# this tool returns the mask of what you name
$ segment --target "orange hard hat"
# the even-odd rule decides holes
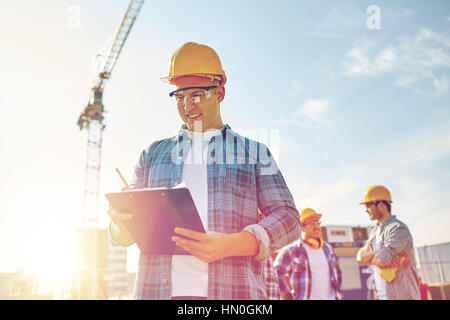
[[[370,203],[378,201],[387,201],[392,204],[391,195],[389,191],[386,187],[379,185],[375,185],[367,188],[364,194],[364,198],[363,202],[360,203],[361,205]]]
[[[206,77],[212,80],[219,80],[221,87],[225,84],[227,79],[218,55],[211,47],[193,42],[189,42],[184,44],[172,55],[169,68],[169,75],[160,79],[173,84],[175,79],[183,76],[192,75]]]
[[[316,211],[310,208],[305,208],[301,210],[300,215],[300,219],[302,224],[304,224],[311,221],[317,221],[321,219],[322,214],[316,213]]]

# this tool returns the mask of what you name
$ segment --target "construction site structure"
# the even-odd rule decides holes
[[[83,198],[83,209],[81,229],[76,231],[76,236],[83,232],[82,230],[98,229],[100,182],[101,158],[102,137],[106,126],[105,121],[105,109],[103,103],[103,96],[105,85],[111,77],[112,72],[138,14],[145,0],[131,0],[121,23],[110,45],[107,45],[104,51],[99,58],[101,61],[98,75],[96,77],[94,85],[91,90],[91,95],[87,105],[79,117],[77,124],[81,130],[87,130],[87,150],[85,170],[85,184]],[[84,299],[96,299],[101,296],[99,285],[99,279],[103,274],[98,270],[102,269],[97,264],[98,260],[97,256],[103,254],[99,252],[98,243],[98,232],[85,231],[83,236],[91,237],[89,242],[79,241],[77,243],[90,243],[93,248],[81,248],[81,250],[88,250],[93,254],[92,263],[89,267],[89,276],[83,276],[82,274],[86,275],[86,268],[81,267],[79,277],[78,292],[84,295],[79,294],[77,298]],[[85,281],[90,283],[90,290],[81,290]]]
[[[323,239],[329,243],[333,248],[338,259],[342,274],[343,279],[342,288],[345,300],[366,300],[368,295],[367,280],[371,274],[368,266],[359,265],[356,260],[356,255],[359,249],[363,247],[368,238],[372,227],[368,226],[352,226],[330,225],[324,225],[321,229]]]
[[[427,286],[427,290],[429,295],[429,299],[436,300],[450,300],[450,242],[424,246],[416,248],[417,250],[417,259],[419,267],[419,274],[421,278],[421,282]]]

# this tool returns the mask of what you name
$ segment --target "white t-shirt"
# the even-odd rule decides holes
[[[376,288],[376,293],[378,301],[379,300],[387,300],[386,291],[386,286],[387,284],[385,280],[379,275],[377,266],[372,266],[373,270],[375,284]],[[372,244],[372,249],[375,251],[381,248],[381,228],[378,227],[378,231],[377,229],[376,232],[375,238]]]
[[[192,140],[192,145],[184,161],[182,176],[182,180],[189,189],[205,229],[207,229],[208,223],[207,219],[208,213],[207,165],[207,152],[209,140],[214,136],[221,134],[220,130],[206,131],[203,134],[187,131]],[[198,296],[207,297],[208,289],[208,264],[191,255],[174,255],[172,259],[172,296]]]
[[[309,246],[305,244],[306,253],[307,253],[310,266],[311,274],[311,291],[310,300],[335,300],[335,293],[332,289],[331,284],[330,274],[328,262],[326,258],[325,252],[321,249],[314,249]]]

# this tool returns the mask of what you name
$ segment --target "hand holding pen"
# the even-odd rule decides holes
[[[121,244],[126,246],[131,244],[135,242],[134,238],[129,233],[123,221],[127,221],[133,218],[133,214],[126,212],[116,212],[110,205],[108,210],[108,214],[111,220],[110,229],[111,235],[115,241]],[[130,187],[118,169],[116,167],[116,170],[119,175],[125,186],[121,189],[122,192],[130,189]]]

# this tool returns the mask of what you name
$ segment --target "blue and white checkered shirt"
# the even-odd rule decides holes
[[[265,145],[241,136],[230,129],[226,124],[221,131],[222,135],[211,138],[208,145],[207,173],[208,195],[208,230],[230,234],[245,230],[252,233],[259,242],[259,251],[256,257],[230,257],[208,264],[208,299],[264,299],[266,294],[264,276],[264,263],[269,254],[298,239],[301,233],[300,219],[291,194],[270,152]],[[177,136],[154,142],[148,149],[143,151],[135,168],[135,174],[131,189],[166,187],[170,189],[181,182],[183,164],[192,142],[184,125]],[[134,296],[137,299],[171,299],[171,255],[148,255],[140,253]],[[259,222],[258,209],[267,217]]]
[[[403,268],[399,272],[393,281],[385,284],[386,288],[386,298],[389,300],[420,300],[420,292],[419,281],[416,269],[415,262],[413,240],[408,228],[404,223],[397,219],[395,215],[391,215],[387,220],[373,228],[366,243],[373,251],[377,233],[382,241],[376,245],[379,249],[376,255],[385,265],[390,265],[397,255],[401,252],[409,253],[410,259],[409,263]],[[369,296],[369,300],[376,299],[376,287],[373,275],[368,280]],[[371,272],[376,272],[377,267],[373,266]]]

